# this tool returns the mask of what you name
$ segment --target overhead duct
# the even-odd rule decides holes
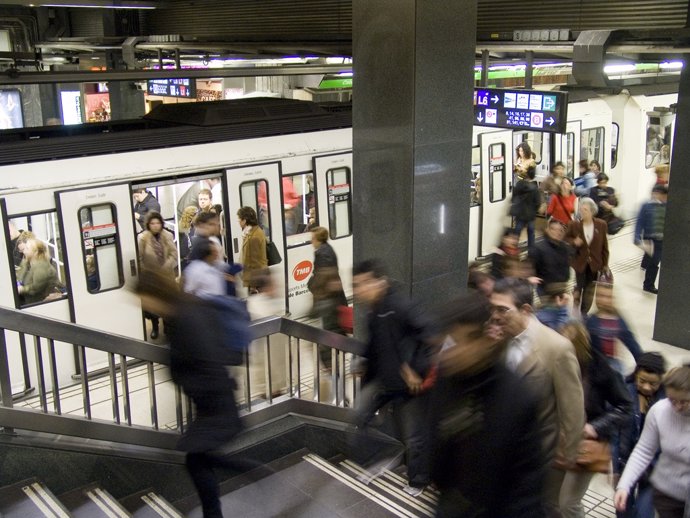
[[[606,87],[610,86],[608,78],[604,72],[604,61],[606,52],[606,48],[613,31],[607,30],[593,30],[591,31],[584,31],[580,33],[573,47],[573,59],[572,74],[577,86],[596,87]]]

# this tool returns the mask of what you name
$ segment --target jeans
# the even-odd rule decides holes
[[[407,462],[409,485],[417,487],[426,486],[430,481],[430,451],[428,435],[429,424],[426,414],[428,407],[428,396],[424,394],[412,398],[407,392],[387,390],[378,380],[373,380],[364,386],[359,396],[356,417],[357,430],[351,445],[351,454],[356,461],[364,466],[375,461],[380,461],[380,453],[371,442],[368,436],[368,428],[377,411],[389,403],[393,405],[395,420],[407,447]]]
[[[651,485],[648,480],[643,480],[638,483],[637,488],[637,492],[632,491],[627,501],[626,511],[623,512],[617,511],[617,518],[654,518],[655,514],[653,503],[653,497],[654,489]]]
[[[534,220],[530,221],[523,221],[516,218],[515,230],[517,234],[519,239],[523,228],[527,227],[528,248],[531,249],[533,248],[535,240],[535,224]]]
[[[646,262],[646,266],[645,277],[643,287],[647,289],[654,288],[662,256],[663,241],[659,240],[653,240],[654,248],[653,255],[648,258]]]

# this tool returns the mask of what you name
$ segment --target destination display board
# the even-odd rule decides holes
[[[149,95],[189,98],[196,98],[196,81],[188,78],[179,78],[177,79],[156,79],[147,81],[147,91]]]
[[[512,129],[522,129],[545,132],[565,133],[567,118],[567,93],[535,90],[512,90],[492,88],[474,88],[474,124],[478,125]]]

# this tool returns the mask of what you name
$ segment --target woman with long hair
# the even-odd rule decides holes
[[[576,212],[577,202],[577,198],[573,192],[573,183],[570,178],[566,177],[561,180],[560,192],[551,197],[546,213],[550,217],[567,226],[574,218]]]
[[[30,304],[44,300],[52,292],[61,285],[55,269],[51,263],[49,254],[45,243],[35,238],[29,238],[24,243],[23,252],[25,260],[17,278],[19,295],[22,304]]]
[[[527,172],[530,167],[536,167],[535,156],[527,142],[522,142],[515,148],[516,157],[514,165],[514,174],[521,176],[526,176]]]

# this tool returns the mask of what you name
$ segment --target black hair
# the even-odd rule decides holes
[[[601,165],[599,161],[597,160],[592,160],[591,162],[590,160],[589,166],[593,165],[591,164],[596,164],[596,165],[600,171],[601,169]]]
[[[527,305],[531,306],[533,301],[533,293],[531,284],[525,279],[511,277],[507,277],[497,281],[494,286],[493,293],[510,295],[511,296],[516,307],[520,308],[524,305]]]
[[[536,167],[534,166],[529,166],[527,170],[526,175],[528,179],[532,180],[535,178],[536,174]]]
[[[636,361],[636,366],[634,372],[635,373],[639,372],[640,370],[661,376],[663,376],[666,371],[666,363],[664,357],[660,354],[656,352],[645,352],[638,357]]]
[[[258,218],[255,210],[251,207],[244,206],[240,208],[237,213],[238,219],[244,219],[247,225],[252,226],[258,226]]]
[[[519,149],[523,149],[524,158],[527,159],[533,158],[533,153],[528,143],[526,142],[522,142],[516,146],[516,153],[519,158]]]
[[[159,212],[153,211],[149,211],[145,216],[145,221],[144,228],[149,231],[149,226],[152,221],[156,219],[160,221],[162,225],[164,225],[164,221],[162,216]]]
[[[609,179],[609,177],[604,173],[602,172],[597,175],[597,182],[608,181]]]
[[[194,225],[204,224],[218,218],[218,215],[214,212],[207,211],[203,211],[198,213],[194,221]]]
[[[478,293],[474,292],[456,298],[449,303],[445,305],[443,310],[439,314],[439,322],[443,329],[447,330],[456,325],[464,325],[471,324],[482,325],[490,319],[491,315],[491,305],[486,297]]]
[[[387,276],[385,267],[382,262],[378,259],[367,259],[369,260],[364,260],[356,264],[353,269],[353,276],[355,275],[366,274],[371,273],[375,279],[379,279],[383,278]]]

